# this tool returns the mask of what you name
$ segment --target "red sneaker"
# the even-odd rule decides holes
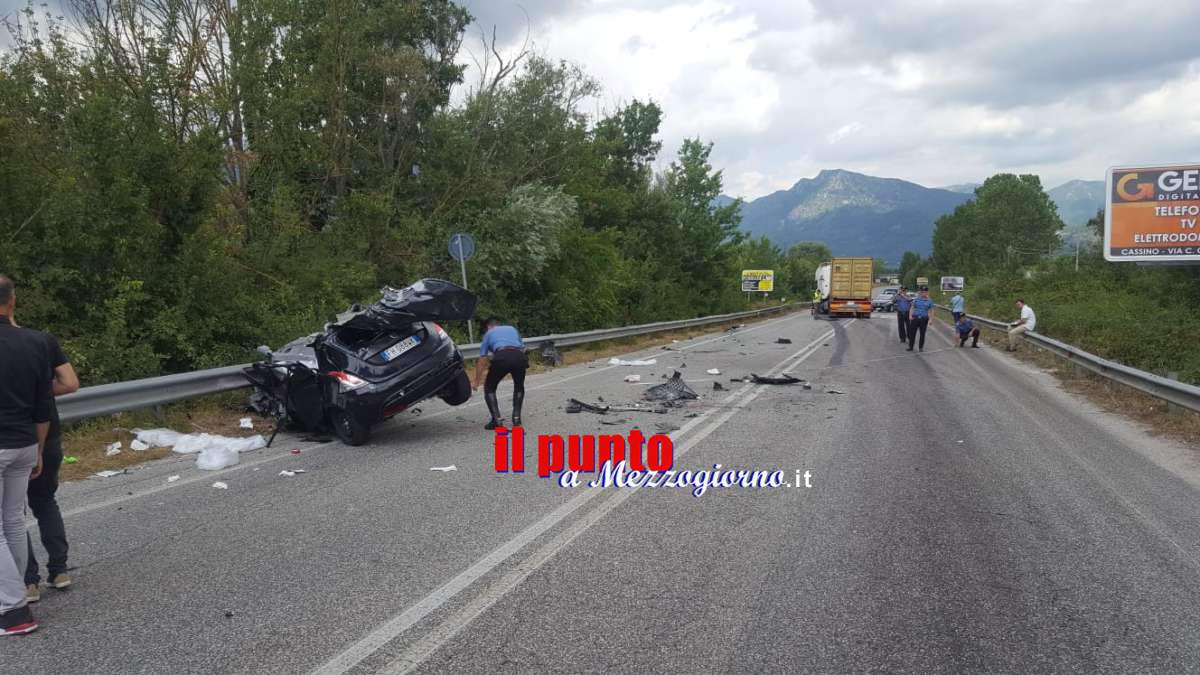
[[[28,606],[24,606],[17,609],[12,610],[0,616],[0,636],[19,635],[31,633],[38,628],[38,624],[31,611]]]

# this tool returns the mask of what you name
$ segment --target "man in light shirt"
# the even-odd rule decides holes
[[[1025,304],[1024,299],[1017,299],[1016,304],[1020,312],[1020,319],[1016,322],[1012,324],[1008,332],[1008,344],[1007,351],[1015,351],[1019,340],[1024,333],[1033,331],[1036,326],[1036,316],[1032,308]]]
[[[956,293],[951,299],[950,306],[954,321],[957,324],[959,320],[965,313],[965,300],[961,294],[962,293]]]

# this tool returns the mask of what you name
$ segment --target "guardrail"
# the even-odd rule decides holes
[[[1072,364],[1088,370],[1098,375],[1160,399],[1200,413],[1200,387],[1180,382],[1108,360],[1057,340],[1034,332],[1027,332],[1023,335],[1027,341],[1060,357]],[[986,327],[1007,332],[1011,324],[969,314],[969,318]],[[936,305],[940,309],[949,311],[948,306]]]
[[[243,365],[239,365],[88,387],[57,399],[60,418],[66,422],[157,406],[179,401],[249,387],[242,373]],[[532,337],[524,340],[527,348],[536,349],[549,342],[562,347],[721,323],[773,314],[803,306],[808,303],[794,303],[776,307],[719,315],[581,332]],[[476,358],[479,354],[479,343],[458,345],[464,358]]]

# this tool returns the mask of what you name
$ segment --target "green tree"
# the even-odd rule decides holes
[[[937,220],[933,240],[933,263],[940,270],[970,270],[975,274],[1002,269],[1014,269],[1018,266],[1053,254],[1060,245],[1058,233],[1063,227],[1054,204],[1041,187],[1040,179],[1034,175],[999,174],[989,178],[976,190],[975,197]]]

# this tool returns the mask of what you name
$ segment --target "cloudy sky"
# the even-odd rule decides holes
[[[1049,187],[1073,178],[1101,179],[1107,165],[1200,160],[1200,1],[1160,0],[1152,4],[1063,0],[460,0],[478,18],[465,47],[479,51],[478,31],[495,26],[506,51],[515,52],[527,39],[537,52],[578,63],[605,86],[601,98],[587,103],[587,112],[610,110],[634,98],[655,100],[664,107],[664,161],[686,136],[714,141],[714,162],[725,171],[727,192],[751,198],[786,187],[827,167],[908,179],[931,186],[978,181],[998,171],[1039,173]],[[0,0],[0,15],[24,4],[23,0]]]
[[[665,108],[664,142],[672,150],[684,136],[698,136],[715,142],[714,162],[725,170],[727,192],[749,198],[786,187],[827,167],[908,179],[930,186],[977,181],[998,171],[1039,173],[1050,187],[1072,178],[1102,179],[1106,166],[1134,162],[1200,161],[1200,1],[1160,0],[1152,5],[1076,0],[533,0],[473,0],[467,3],[481,25],[496,25],[511,50],[529,36],[538,51],[579,63],[605,85],[600,110],[635,97],[656,99]]]

